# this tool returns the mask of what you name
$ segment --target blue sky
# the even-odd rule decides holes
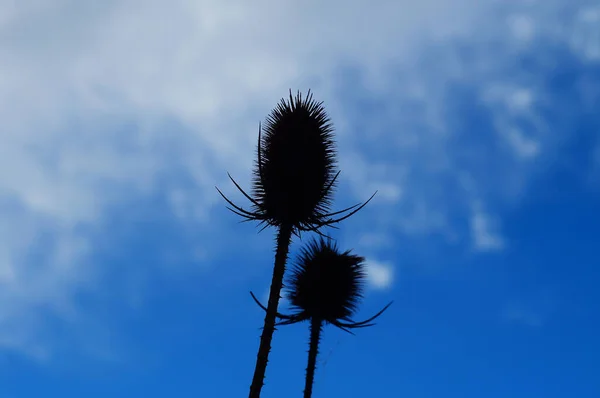
[[[341,177],[334,207],[342,208],[380,191],[373,202],[334,233],[340,245],[368,258],[367,294],[356,319],[365,319],[391,299],[394,303],[375,325],[350,336],[334,328],[326,328],[317,367],[314,396],[435,397],[598,397],[600,281],[598,243],[600,236],[600,105],[600,7],[592,1],[482,1],[470,0],[279,2],[119,0],[101,2],[66,0],[19,2],[0,0],[0,117],[2,121],[0,171],[0,397],[240,397],[248,393],[263,316],[248,294],[251,289],[264,301],[272,269],[274,232],[243,223],[228,211],[214,189],[215,184],[243,204],[225,175],[229,171],[245,188],[249,184],[258,124],[289,89],[312,90],[316,98],[324,101],[337,131]],[[263,397],[295,396],[302,392],[308,336],[307,325],[293,325],[276,332]],[[293,242],[292,257],[302,242]]]

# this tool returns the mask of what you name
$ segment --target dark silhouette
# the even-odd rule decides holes
[[[292,234],[300,236],[301,231],[313,231],[321,234],[319,228],[337,223],[351,216],[367,204],[374,195],[366,202],[333,213],[329,212],[334,188],[339,172],[335,173],[336,152],[332,125],[321,103],[313,101],[310,90],[304,100],[299,92],[294,99],[290,90],[289,103],[283,99],[267,118],[264,128],[264,136],[260,124],[257,149],[257,159],[253,173],[252,195],[247,194],[229,174],[229,177],[237,188],[252,204],[252,211],[246,210],[236,205],[217,189],[230,206],[229,210],[249,221],[256,220],[265,228],[272,225],[278,228],[276,255],[268,303],[249,398],[258,398],[262,388],[275,325],[278,306]]]
[[[293,267],[287,286],[287,297],[291,304],[294,313],[288,316],[277,312],[277,317],[283,319],[275,325],[287,325],[310,320],[310,335],[304,394],[305,398],[311,398],[318,349],[323,325],[329,323],[347,332],[353,334],[349,329],[366,327],[374,325],[373,321],[383,313],[392,303],[387,304],[383,309],[369,319],[359,322],[352,321],[351,317],[355,312],[360,301],[363,297],[362,291],[366,276],[364,258],[353,254],[348,250],[341,253],[331,239],[325,241],[322,237],[319,241],[313,240],[301,252]],[[254,300],[263,310],[267,310],[251,292]]]

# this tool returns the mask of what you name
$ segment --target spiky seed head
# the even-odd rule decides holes
[[[350,317],[355,312],[360,301],[366,276],[365,268],[365,261],[363,257],[352,254],[350,250],[343,252],[339,251],[336,244],[329,239],[320,238],[319,240],[313,240],[301,249],[300,255],[293,265],[288,284],[287,297],[298,318],[306,319],[311,318],[317,318],[330,323],[336,323],[340,321],[350,321]]]
[[[299,91],[294,99],[290,91],[289,103],[283,99],[267,118],[263,133],[260,125],[256,165],[254,172],[252,196],[246,192],[229,174],[231,180],[237,188],[252,204],[251,211],[237,205],[216,188],[228,204],[228,209],[247,221],[259,221],[263,226],[262,230],[269,226],[290,228],[293,234],[300,236],[300,231],[313,231],[323,236],[319,229],[323,227],[332,227],[361,210],[375,196],[376,192],[364,203],[359,203],[339,211],[329,212],[333,194],[339,172],[335,172],[336,154],[332,125],[321,103],[314,102],[309,89],[307,97],[303,99]]]
[[[275,225],[287,224],[297,227],[303,227],[320,222],[331,206],[332,194],[331,185],[335,176],[335,143],[333,137],[333,127],[322,103],[314,101],[309,90],[305,99],[299,91],[294,99],[290,90],[289,102],[282,99],[276,108],[267,116],[259,143],[257,163],[254,172],[253,196],[258,204],[255,209],[262,212],[270,224]]]

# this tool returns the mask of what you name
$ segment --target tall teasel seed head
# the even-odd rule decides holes
[[[336,173],[336,151],[332,124],[321,102],[315,102],[310,91],[304,99],[299,91],[294,98],[290,90],[289,101],[282,99],[275,109],[271,111],[264,126],[259,126],[257,153],[253,175],[252,195],[248,194],[230,177],[234,184],[252,204],[252,210],[247,210],[236,205],[219,191],[230,206],[230,210],[248,220],[257,220],[266,227],[270,225],[278,227],[285,225],[292,227],[295,234],[301,231],[317,231],[320,227],[332,225],[354,214],[370,201],[352,206],[341,211],[329,212],[332,200],[333,191],[339,172]]]
[[[299,92],[294,100],[290,94],[289,102],[282,100],[267,118],[262,139],[259,143],[257,166],[254,171],[253,193],[267,217],[279,223],[286,223],[292,225],[307,225],[318,221],[319,216],[326,213],[331,204],[332,184],[335,177],[336,153],[333,137],[333,127],[321,103],[314,102],[310,91],[304,100]]]
[[[341,253],[336,244],[330,239],[325,240],[321,236],[320,240],[313,240],[301,249],[300,254],[294,263],[287,284],[286,295],[293,311],[291,315],[277,314],[280,319],[279,325],[291,324],[313,319],[317,319],[334,325],[346,331],[353,328],[372,326],[372,321],[379,316],[390,306],[391,302],[374,316],[364,321],[356,322],[351,319],[363,297],[364,284],[366,279],[365,261],[363,257],[353,254],[348,250]],[[256,302],[264,309],[263,305],[253,296]]]

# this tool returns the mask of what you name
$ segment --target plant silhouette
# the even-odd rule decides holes
[[[350,333],[350,329],[372,326],[372,322],[384,312],[392,303],[387,304],[383,309],[369,319],[359,322],[352,321],[351,317],[355,312],[360,301],[363,297],[362,291],[366,275],[364,267],[365,259],[348,251],[340,252],[335,244],[329,238],[326,242],[321,236],[319,241],[314,240],[300,250],[300,254],[293,267],[289,281],[286,294],[293,311],[292,315],[276,314],[280,320],[276,325],[286,325],[306,321],[310,321],[310,335],[304,394],[305,398],[311,397],[319,345],[323,326],[328,323]],[[251,292],[254,301],[266,312],[266,309]]]
[[[336,161],[336,151],[332,124],[321,102],[314,101],[309,90],[305,99],[299,91],[294,99],[290,90],[288,103],[283,98],[267,117],[264,129],[260,124],[257,148],[257,158],[253,172],[252,195],[247,194],[234,179],[228,174],[234,185],[251,203],[252,209],[248,210],[236,205],[217,188],[221,195],[229,205],[227,208],[247,221],[258,221],[263,227],[259,232],[269,226],[278,227],[275,260],[268,302],[249,398],[258,398],[262,389],[276,321],[276,317],[290,243],[293,235],[300,236],[301,231],[313,231],[321,234],[319,229],[326,226],[332,226],[356,213],[370,201],[375,194],[363,204],[357,204],[340,211],[329,212],[336,182],[339,172],[335,173]]]

